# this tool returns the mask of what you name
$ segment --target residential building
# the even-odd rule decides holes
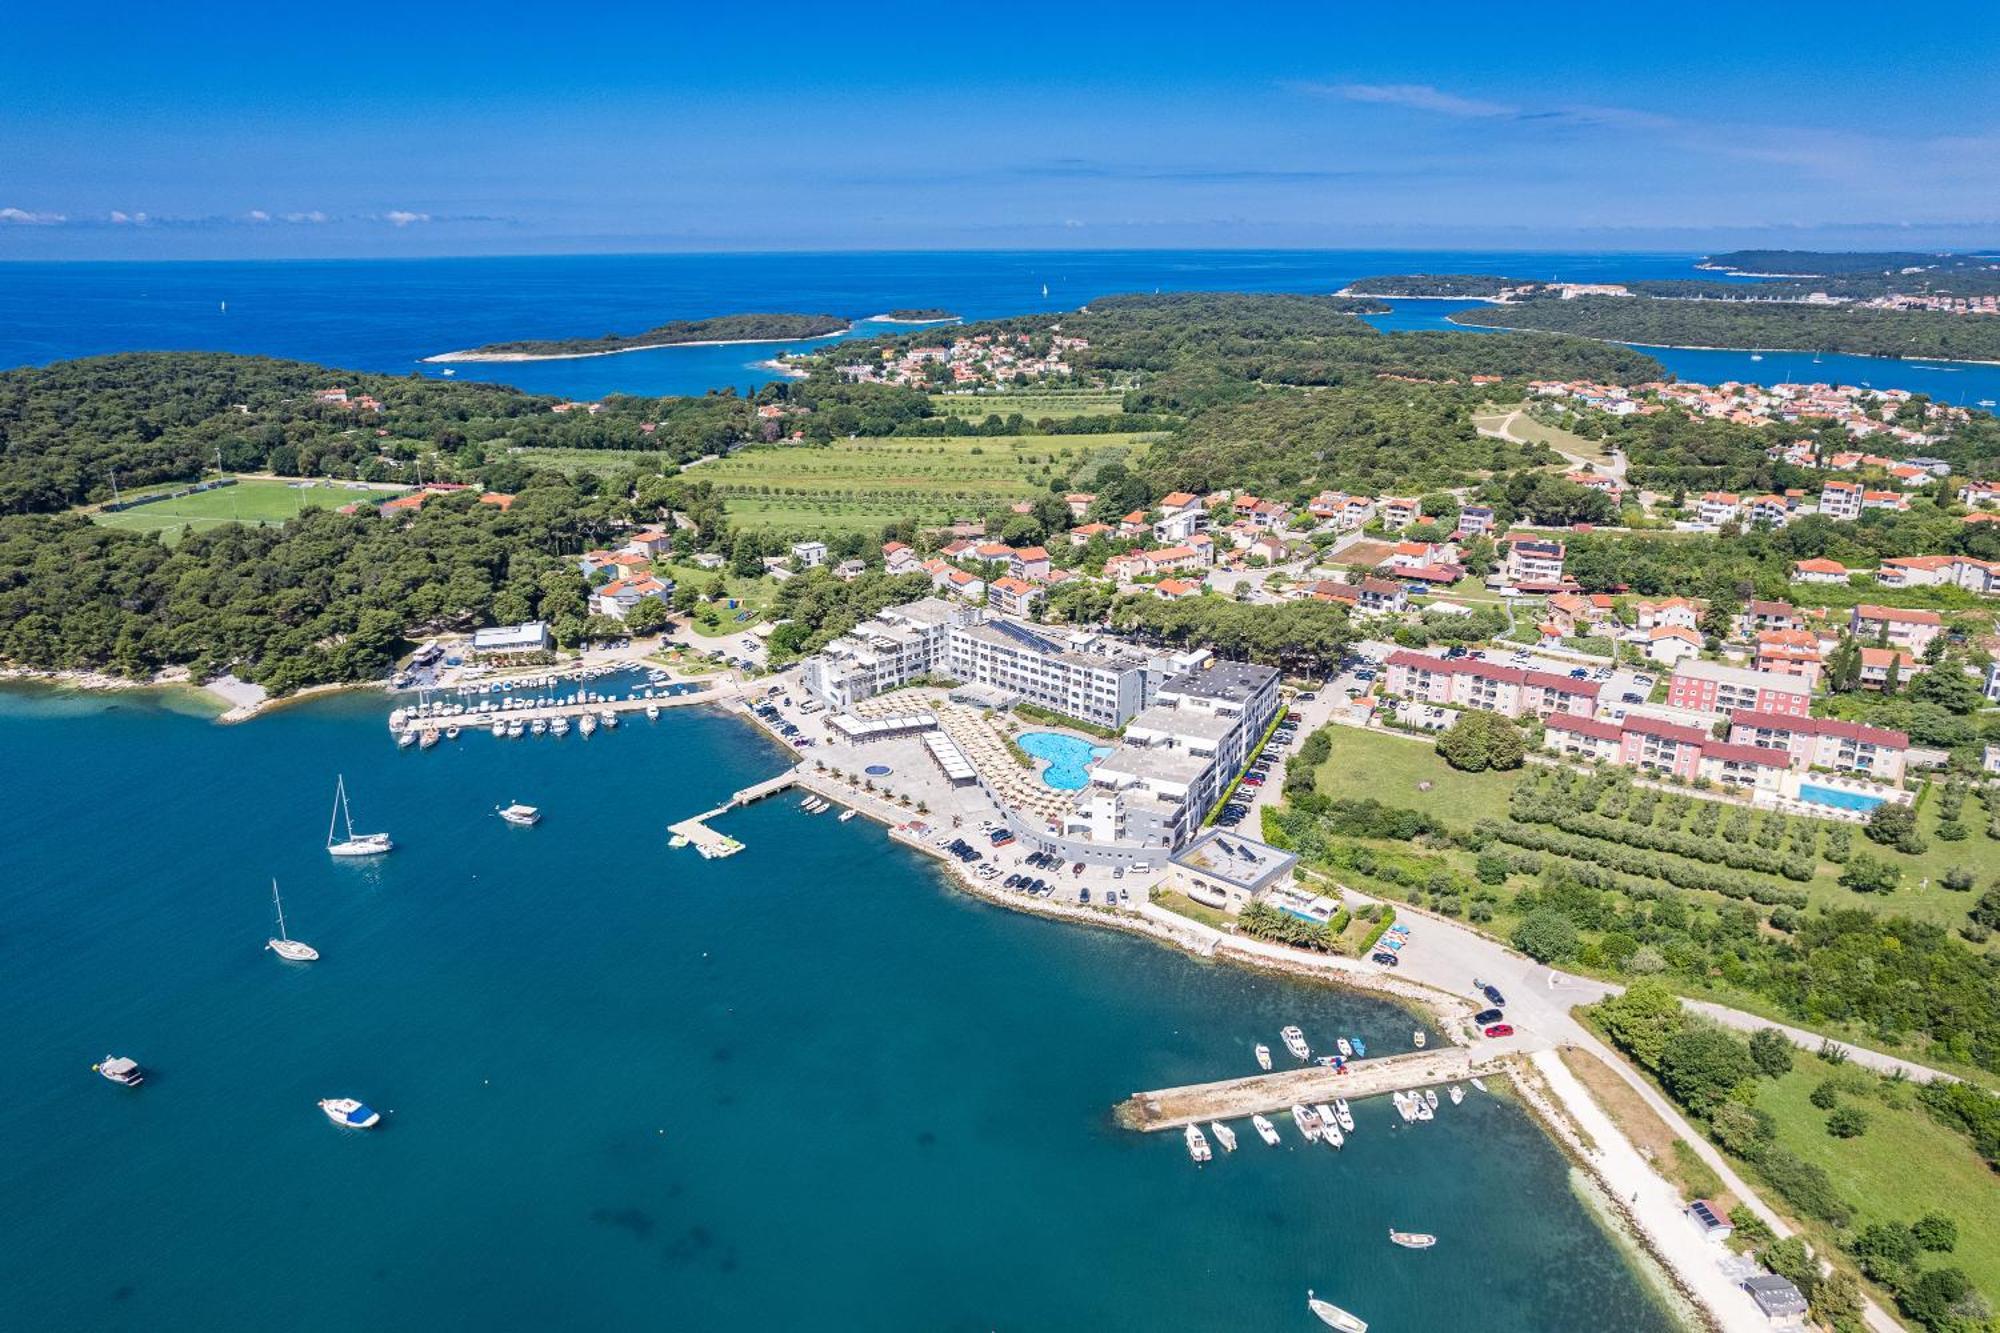
[[[1557,589],[1561,586],[1566,551],[1563,543],[1557,540],[1513,534],[1503,542],[1505,552],[1502,571],[1506,580],[1519,587]]]
[[[1673,666],[1683,661],[1700,656],[1705,640],[1698,631],[1676,625],[1662,625],[1646,631],[1644,650],[1649,660],[1664,665]]]
[[[1494,529],[1496,521],[1495,511],[1490,507],[1482,505],[1467,505],[1460,509],[1457,536],[1462,540],[1470,536],[1489,533]]]
[[[1866,643],[1881,642],[1920,656],[1942,631],[1941,617],[1934,611],[1896,608],[1861,603],[1852,610],[1849,627],[1856,639]]]
[[[1823,652],[1821,643],[1817,636],[1805,630],[1779,629],[1762,631],[1756,635],[1754,665],[1756,671],[1799,677],[1809,690],[1818,686],[1823,667]]]
[[[1909,653],[1893,648],[1862,646],[1860,650],[1859,684],[1864,688],[1885,689],[1889,687],[1892,670],[1897,685],[1905,685],[1916,675],[1928,669],[1920,659]]]
[[[1763,672],[1710,661],[1687,661],[1676,667],[1669,683],[1668,703],[1674,707],[1713,713],[1728,713],[1742,710],[1803,716],[1810,712],[1811,687],[1795,676]]]
[[[1738,519],[1742,512],[1742,497],[1734,493],[1710,492],[1702,495],[1696,503],[1695,512],[1698,521],[1713,526]]]
[[[1479,708],[1512,718],[1561,712],[1589,716],[1595,713],[1601,688],[1597,682],[1492,663],[1471,657],[1449,658],[1400,649],[1387,657],[1384,690],[1388,694],[1465,708]]]
[[[472,637],[471,649],[474,656],[479,657],[546,651],[553,647],[553,639],[546,622],[533,621],[513,625],[489,627],[475,630]]]
[[[1823,558],[1814,558],[1794,562],[1791,581],[1796,583],[1845,584],[1849,581],[1850,571],[1839,562]]]
[[[858,558],[849,558],[838,563],[833,569],[833,577],[844,582],[852,582],[860,578],[866,571],[866,563]]]
[[[665,603],[669,602],[675,589],[672,580],[662,580],[647,574],[617,580],[593,591],[589,599],[589,609],[592,615],[603,615],[623,620],[640,601],[650,599]]]
[[[920,568],[921,562],[915,551],[905,543],[898,541],[891,541],[883,544],[882,549],[885,571],[891,574],[899,574],[915,572]]]
[[[994,580],[988,587],[988,604],[1004,614],[1021,618],[1030,618],[1036,605],[1045,594],[1042,588],[1023,579],[1010,576]]]
[[[809,569],[825,563],[828,556],[828,549],[825,543],[817,540],[808,540],[791,545],[790,552],[795,566],[800,569]]]
[[[1783,752],[1717,740],[1705,731],[1646,715],[1633,714],[1616,723],[1603,719],[1558,714],[1546,719],[1543,748],[1574,758],[1611,763],[1667,774],[1689,782],[1700,777],[1718,785],[1776,791],[1790,762]]]
[[[1377,506],[1384,528],[1390,531],[1397,531],[1415,524],[1422,516],[1421,501],[1415,498],[1383,497]]]
[[[1861,516],[1863,487],[1857,483],[1841,481],[1827,481],[1821,491],[1818,507],[1821,515],[1834,520],[1856,520]]]
[[[1634,606],[1638,628],[1646,631],[1668,627],[1698,631],[1703,608],[1698,603],[1682,598],[1670,598],[1659,602],[1641,601]]]
[[[1011,551],[1009,558],[1009,571],[1013,578],[1037,582],[1046,581],[1052,567],[1050,553],[1042,546],[1032,546]]]
[[[1847,721],[1743,710],[1730,715],[1729,741],[1734,744],[1758,747],[1784,753],[1792,769],[1822,768],[1862,773],[1890,782],[1902,778],[1910,742],[1906,733]]]

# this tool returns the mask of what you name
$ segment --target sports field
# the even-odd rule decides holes
[[[353,490],[339,484],[312,485],[267,479],[243,479],[229,487],[153,502],[126,511],[93,513],[92,520],[106,526],[139,531],[164,531],[170,541],[185,528],[201,530],[232,522],[259,524],[283,522],[307,508],[334,508],[357,499],[380,500],[384,492]]]
[[[827,446],[754,446],[695,469],[689,474],[711,483],[725,502],[733,524],[775,531],[871,530],[904,518],[931,524],[1006,502],[1048,494],[1052,481],[1065,486],[1110,460],[1128,455],[1145,436],[1130,434],[1074,436],[1020,436],[932,439],[903,438],[841,440]]]

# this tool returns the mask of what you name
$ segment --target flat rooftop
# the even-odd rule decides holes
[[[1210,827],[1203,831],[1171,858],[1172,863],[1211,878],[1227,882],[1254,894],[1261,891],[1290,871],[1297,861],[1295,855],[1256,840]]]
[[[1193,671],[1173,677],[1163,684],[1162,690],[1198,697],[1233,702],[1245,702],[1278,677],[1277,669],[1256,664],[1232,661],[1217,661],[1205,670]]]

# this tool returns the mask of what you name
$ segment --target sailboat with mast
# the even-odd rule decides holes
[[[335,802],[329,825],[327,848],[329,854],[338,857],[361,857],[382,854],[393,850],[394,843],[386,833],[355,834],[344,786],[344,776],[338,776]],[[338,840],[335,835],[337,826],[344,822],[346,838]]]
[[[288,935],[277,883],[273,878],[272,887],[278,925],[278,936],[267,941],[267,948],[285,960],[305,962],[316,961],[320,956],[317,950],[304,942],[293,940]]]

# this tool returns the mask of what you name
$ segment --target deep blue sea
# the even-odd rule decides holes
[[[1132,1090],[1244,1072],[1285,1021],[1399,1050],[1412,1021],[1384,1003],[1192,960],[1142,940],[1019,916],[969,899],[867,822],[810,816],[781,798],[724,819],[749,850],[720,863],[668,850],[666,826],[785,761],[737,719],[689,709],[583,740],[463,740],[423,753],[393,747],[375,694],[317,700],[232,728],[175,708],[172,695],[80,696],[0,692],[0,808],[11,812],[0,860],[0,1014],[5,1014],[0,1327],[11,1329],[352,1329],[1305,1330],[1307,1286],[1362,1313],[1378,1332],[1663,1333],[1670,1325],[1568,1186],[1568,1164],[1512,1102],[1475,1093],[1419,1131],[1401,1127],[1386,1101],[1358,1103],[1359,1129],[1345,1151],[1257,1142],[1197,1171],[1176,1135],[1139,1136],[1113,1127],[1108,1108]],[[399,849],[376,864],[332,863],[322,848],[335,773],[345,773],[359,825],[391,831]],[[322,950],[317,965],[285,965],[266,952],[271,876],[281,881],[293,933]],[[331,1094],[363,1097],[388,1117],[372,1135],[335,1129],[313,1104]],[[107,1084],[89,1066],[110,1051],[139,1058],[152,1076],[136,1091]],[[544,808],[540,828],[509,828],[491,812],[512,799]],[[1389,1226],[1439,1234],[1428,1254],[1390,1248]]]
[[[420,260],[0,264],[0,367],[128,350],[203,349],[297,357],[347,369],[442,375],[422,357],[494,341],[638,331],[667,320],[752,311],[827,313],[860,320],[893,308],[943,306],[971,319],[1072,309],[1104,294],[1156,290],[1332,291],[1359,277],[1395,271],[1496,272],[1528,278],[1605,281],[1697,276],[1694,254],[1357,251],[1133,251],[589,256]],[[663,394],[762,384],[774,376],[760,365],[787,344],[668,349],[554,362],[456,365],[456,377],[490,379],[537,391],[588,399],[614,392]],[[1768,355],[1759,363],[1740,352],[1653,352],[1678,376],[1699,381],[1817,379],[1915,389],[1957,404],[2000,398],[2000,367],[1860,358]],[[1378,322],[1401,328],[1443,328],[1453,302],[1414,301]]]

